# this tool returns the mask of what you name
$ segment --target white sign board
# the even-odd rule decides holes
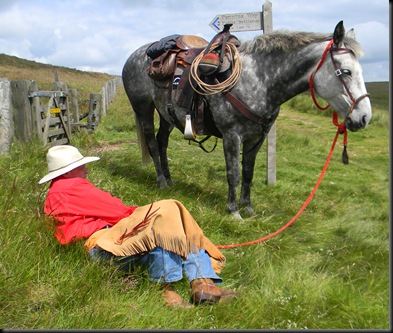
[[[222,14],[216,15],[209,25],[217,32],[222,31],[225,24],[234,24],[230,28],[230,32],[239,31],[243,31],[262,30],[262,12],[251,12],[247,13]]]

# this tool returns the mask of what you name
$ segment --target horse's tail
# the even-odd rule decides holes
[[[138,118],[137,114],[134,112],[135,121],[137,137],[138,141],[139,148],[141,152],[142,162],[142,164],[147,164],[151,162],[152,160],[148,150],[148,145],[147,147],[145,136],[143,132],[142,127]]]

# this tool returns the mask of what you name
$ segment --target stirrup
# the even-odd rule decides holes
[[[184,139],[189,140],[194,140],[196,137],[195,130],[194,130],[191,118],[191,115],[186,115],[185,125],[184,134]]]

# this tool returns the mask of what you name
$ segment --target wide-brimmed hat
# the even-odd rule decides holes
[[[53,179],[70,171],[78,167],[87,163],[95,161],[101,159],[98,157],[84,157],[79,151],[76,147],[68,145],[60,145],[49,148],[47,155],[48,174],[42,178],[38,183],[41,184]]]

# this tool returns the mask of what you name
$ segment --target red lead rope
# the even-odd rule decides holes
[[[341,123],[342,124],[338,123],[338,115],[336,111],[334,111],[333,114],[333,123],[338,129],[338,131],[336,131],[340,134],[344,134],[343,145],[344,146],[342,154],[342,160],[343,164],[348,164],[349,160],[347,152],[347,132],[345,124]]]
[[[329,153],[323,168],[317,181],[313,189],[308,197],[300,209],[297,213],[288,223],[278,230],[267,236],[251,241],[237,244],[225,245],[218,245],[217,248],[221,249],[225,249],[234,248],[256,244],[267,240],[277,235],[283,231],[291,225],[301,214],[311,201],[317,190],[324,176],[330,162],[337,140],[339,134],[341,134],[341,129],[339,128],[336,133]]]
[[[318,103],[315,97],[313,86],[313,80],[315,73],[319,70],[323,63],[329,50],[333,43],[333,39],[331,40],[330,40],[326,48],[325,49],[323,54],[319,62],[315,71],[310,75],[309,82],[309,87],[312,99],[315,105],[321,110],[326,110],[330,106],[329,104],[324,107],[321,107]]]

